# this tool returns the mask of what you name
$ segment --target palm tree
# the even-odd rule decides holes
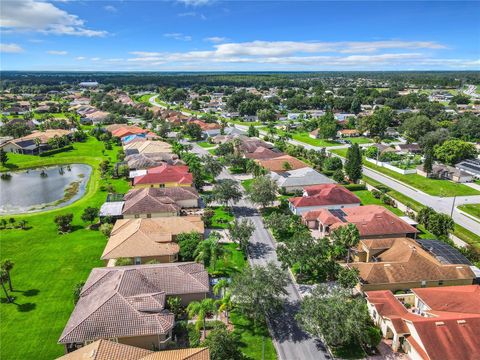
[[[8,279],[8,283],[9,285],[10,291],[13,291],[13,287],[12,286],[10,272],[13,268],[14,267],[14,263],[10,260],[8,259],[4,261],[1,266],[1,270],[5,271],[7,275]]]
[[[203,333],[205,336],[206,330],[206,324],[205,320],[208,315],[216,312],[217,310],[214,300],[210,298],[206,298],[201,301],[195,301],[190,303],[187,308],[188,315],[191,317],[197,316],[196,327],[198,331],[203,326]]]
[[[216,303],[218,307],[218,311],[220,312],[224,312],[226,317],[227,323],[228,325],[229,321],[229,313],[233,308],[233,303],[231,298],[231,294],[229,291],[225,292],[222,298],[216,301]]]
[[[228,287],[229,283],[229,281],[225,278],[221,278],[213,287],[213,294],[217,296],[220,292],[224,293],[224,290]]]
[[[197,248],[195,252],[195,261],[199,261],[203,263],[207,267],[213,264],[213,269],[215,269],[217,260],[223,253],[224,249],[219,242],[219,239],[215,236],[211,236],[200,243]]]
[[[343,248],[347,249],[347,265],[350,259],[351,253],[351,248],[358,245],[360,237],[358,229],[355,224],[348,224],[347,226],[343,226],[334,230],[331,234],[331,237],[333,241],[334,245],[338,245],[343,247]]]
[[[8,293],[6,288],[5,287],[5,283],[8,281],[9,277],[6,271],[2,269],[0,272],[0,283],[5,293],[7,300],[9,303],[13,301],[13,300]]]

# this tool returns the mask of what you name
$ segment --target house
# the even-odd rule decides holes
[[[58,129],[48,129],[44,131],[34,131],[30,134],[23,137],[11,140],[1,145],[0,146],[5,152],[8,152],[22,154],[36,154],[40,151],[49,149],[48,141],[55,137],[69,136],[74,132],[70,130]]]
[[[296,158],[289,155],[284,155],[269,159],[258,159],[254,160],[260,165],[269,171],[279,173],[283,173],[291,170],[295,170],[303,168],[310,167],[306,163]]]
[[[358,130],[354,129],[343,129],[337,131],[337,136],[338,138],[355,137],[360,136],[360,132]]]
[[[279,174],[271,171],[270,176],[273,180],[275,180],[279,188],[283,191],[287,193],[292,193],[298,191],[302,191],[305,187],[314,185],[323,184],[327,184],[334,183],[334,181],[324,175],[309,167],[299,168],[301,169],[287,171]]]
[[[346,266],[357,269],[359,273],[360,282],[357,287],[362,291],[377,290],[389,290],[394,291],[405,290],[417,287],[428,287],[458,285],[471,285],[476,277],[469,264],[445,263],[438,259],[412,239],[408,238],[386,238],[382,239],[362,239],[355,251],[355,261]]]
[[[395,295],[390,291],[386,290],[366,292],[368,311],[374,323],[380,327],[383,337],[390,342],[393,350],[403,352],[413,360],[475,360],[480,358],[480,294],[480,285],[475,285],[430,288],[413,288],[410,293]]]
[[[179,297],[185,306],[192,301],[205,299],[210,288],[208,274],[201,263],[186,263],[176,263],[97,268],[93,269],[80,293],[78,301],[59,339],[59,343],[64,345],[67,353],[100,339],[114,339],[119,343],[147,349],[162,349],[172,338],[172,332],[174,325],[174,314],[164,308],[169,297]]]
[[[320,236],[328,235],[332,230],[349,223],[355,224],[359,231],[361,239],[392,237],[399,237],[416,236],[418,231],[384,207],[377,205],[365,205],[367,206],[349,207],[341,209],[324,209],[308,211],[302,214],[302,221],[311,229],[320,231]]]
[[[165,153],[170,154],[172,153],[172,146],[168,143],[161,141],[143,140],[145,141],[131,141],[123,146],[126,155],[139,154],[149,155],[150,154],[161,154]]]
[[[94,125],[104,123],[108,118],[111,114],[108,112],[98,110],[98,111],[93,112],[86,114],[85,115],[82,119],[82,123],[89,123]]]
[[[253,152],[245,154],[245,158],[252,159],[269,159],[285,155],[284,153],[277,151],[272,150],[268,148],[262,146],[258,146]]]
[[[360,206],[361,200],[354,194],[343,186],[331,183],[332,182],[329,178],[330,183],[326,183],[305,187],[303,192],[303,196],[290,198],[288,199],[290,210],[296,215],[301,215],[306,212],[314,210],[325,209],[341,209],[351,207]]]
[[[199,208],[199,196],[197,191],[192,187],[167,187],[165,188],[145,188],[131,189],[124,197],[124,204],[122,210],[123,218],[151,218],[167,216],[175,216],[179,215],[181,209]]]
[[[57,359],[60,360],[115,360],[119,359],[126,360],[210,360],[209,349],[204,347],[202,348],[191,348],[170,350],[166,350],[158,352],[123,344],[109,340],[105,340],[101,339],[78,349]]]
[[[399,144],[395,145],[395,149],[400,153],[409,154],[407,153],[413,154],[417,154],[422,152],[422,151],[419,144],[413,143],[409,144]]]
[[[210,137],[215,136],[220,134],[221,130],[221,125],[217,123],[207,123],[201,120],[196,119],[191,121],[188,123],[193,123],[199,125],[201,129],[203,134],[207,137]]]
[[[467,159],[455,165],[456,168],[473,176],[478,179],[480,179],[480,159]]]
[[[162,163],[166,163],[172,165],[178,164],[182,160],[179,160],[177,155],[172,153],[158,153],[156,154],[134,154],[126,156],[124,159],[129,169],[134,170],[139,170],[151,168],[161,165]]]
[[[107,127],[107,131],[111,132],[114,137],[122,138],[129,135],[144,134],[148,131],[137,126],[133,125],[125,125],[117,126],[113,126],[118,124],[115,124]]]
[[[191,187],[193,183],[193,175],[189,171],[188,165],[171,165],[164,163],[159,166],[147,169],[146,174],[134,177],[132,184],[135,188],[148,187],[174,187],[178,186],[185,187]]]
[[[474,178],[474,176],[460,169],[450,166],[442,164],[434,164],[430,173],[425,172],[422,164],[416,167],[417,174],[426,177],[449,180],[453,181],[457,183],[461,183],[472,182]]]
[[[147,219],[123,219],[116,221],[109,238],[107,244],[101,257],[106,263],[114,265],[115,260],[119,258],[130,258],[135,265],[144,264],[154,260],[161,263],[170,262],[174,262],[178,260],[179,246],[175,241],[178,234],[190,232],[195,232],[203,235],[204,231],[204,226],[203,222],[199,216],[184,216],[180,217],[167,217]]]

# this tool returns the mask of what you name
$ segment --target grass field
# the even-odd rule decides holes
[[[295,133],[292,133],[292,137],[293,139],[313,146],[324,147],[339,145],[339,143],[335,141],[331,141],[322,139],[314,139],[310,137],[308,132],[299,132]]]
[[[248,191],[251,186],[252,183],[254,179],[249,179],[241,181],[241,184],[246,191]]]
[[[107,240],[99,231],[87,230],[80,216],[86,206],[100,207],[108,194],[100,190],[101,186],[110,183],[120,192],[124,192],[129,188],[125,180],[105,180],[100,178],[98,165],[105,157],[115,162],[118,146],[102,154],[104,144],[90,137],[85,143],[74,143],[75,150],[46,157],[9,154],[9,169],[34,167],[54,164],[85,163],[93,167],[93,172],[84,196],[72,204],[60,209],[14,217],[17,221],[23,219],[28,221],[29,230],[14,229],[2,231],[0,239],[2,259],[10,259],[16,264],[11,274],[14,290],[15,304],[5,304],[3,293],[0,307],[2,350],[2,359],[51,359],[63,355],[63,347],[56,343],[73,309],[72,291],[75,284],[86,279],[92,267],[104,265],[99,259]],[[74,213],[74,231],[64,235],[58,235],[54,219],[57,214]]]
[[[233,221],[234,217],[230,212],[229,210],[222,206],[217,206],[219,207],[213,207],[215,213],[212,219],[212,228],[223,229],[227,229],[229,225],[230,222]]]
[[[136,99],[135,101],[145,104],[148,106],[152,106],[150,102],[149,101],[150,98],[156,94],[153,93],[149,93],[151,94],[145,94]]]
[[[203,148],[208,149],[216,146],[217,145],[204,141],[200,141],[202,142],[197,142],[197,146],[198,145]]]
[[[373,140],[369,138],[365,137],[352,137],[344,139],[346,140],[353,144],[366,144],[373,143]]]
[[[480,220],[480,204],[468,204],[466,205],[462,205],[458,207],[461,210],[475,217]]]
[[[242,251],[238,249],[238,244],[234,243],[222,244],[225,252],[223,257],[217,259],[216,263],[211,265],[208,269],[210,274],[221,274],[225,276],[231,276],[235,273],[240,272],[246,265],[246,260]]]
[[[457,196],[476,195],[480,195],[480,192],[463,184],[456,183],[446,180],[440,180],[427,178],[416,174],[412,174],[404,175],[366,161],[364,161],[364,166],[393,178],[406,184],[433,196],[450,197]],[[330,151],[343,157],[346,156],[347,149],[335,149]]]

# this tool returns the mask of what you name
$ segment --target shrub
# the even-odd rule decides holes
[[[108,237],[109,237],[111,232],[113,228],[113,225],[109,223],[103,223],[100,227],[100,229],[101,233]]]
[[[61,148],[49,150],[43,152],[38,155],[41,157],[43,157],[52,155],[63,152],[72,150],[75,148],[71,145],[69,145]]]
[[[366,190],[366,185],[362,184],[348,184],[343,186],[345,187],[345,188],[351,191],[359,191]]]
[[[380,199],[382,195],[382,192],[379,191],[375,189],[374,189],[372,190],[371,191],[372,195],[377,199]]]

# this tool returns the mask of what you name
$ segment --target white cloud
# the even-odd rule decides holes
[[[98,57],[97,57],[93,57],[89,60],[94,61],[98,61],[102,59]]]
[[[0,52],[3,53],[20,53],[24,51],[24,50],[20,45],[13,43],[0,43]]]
[[[187,41],[191,41],[192,39],[192,37],[188,35],[185,35],[181,33],[167,33],[163,34],[164,37],[171,38],[176,40]]]
[[[209,5],[215,2],[215,0],[177,0],[177,2],[183,4],[187,6],[195,6],[193,7],[200,6]]]
[[[225,37],[221,37],[213,36],[215,37],[210,37],[204,38],[204,41],[206,41],[214,43],[219,43],[224,42],[228,39]]]
[[[185,13],[181,13],[177,14],[177,16],[182,17],[193,17],[197,16],[197,13],[195,12],[183,12]]]
[[[104,31],[92,30],[85,27],[85,21],[76,16],[58,8],[51,3],[35,0],[19,0],[17,1],[2,1],[0,4],[0,27],[4,29],[3,31],[35,31],[47,34],[68,35],[92,37],[99,36],[103,36],[108,33]]]
[[[111,5],[106,5],[105,7],[104,5],[104,10],[106,10],[108,12],[114,13],[118,12],[118,10],[115,6]]]
[[[47,51],[48,54],[55,55],[64,56],[68,54],[68,52],[67,51],[59,50],[51,50]]]
[[[87,58],[83,56],[79,56],[75,58],[76,60],[81,61],[86,59]]]

